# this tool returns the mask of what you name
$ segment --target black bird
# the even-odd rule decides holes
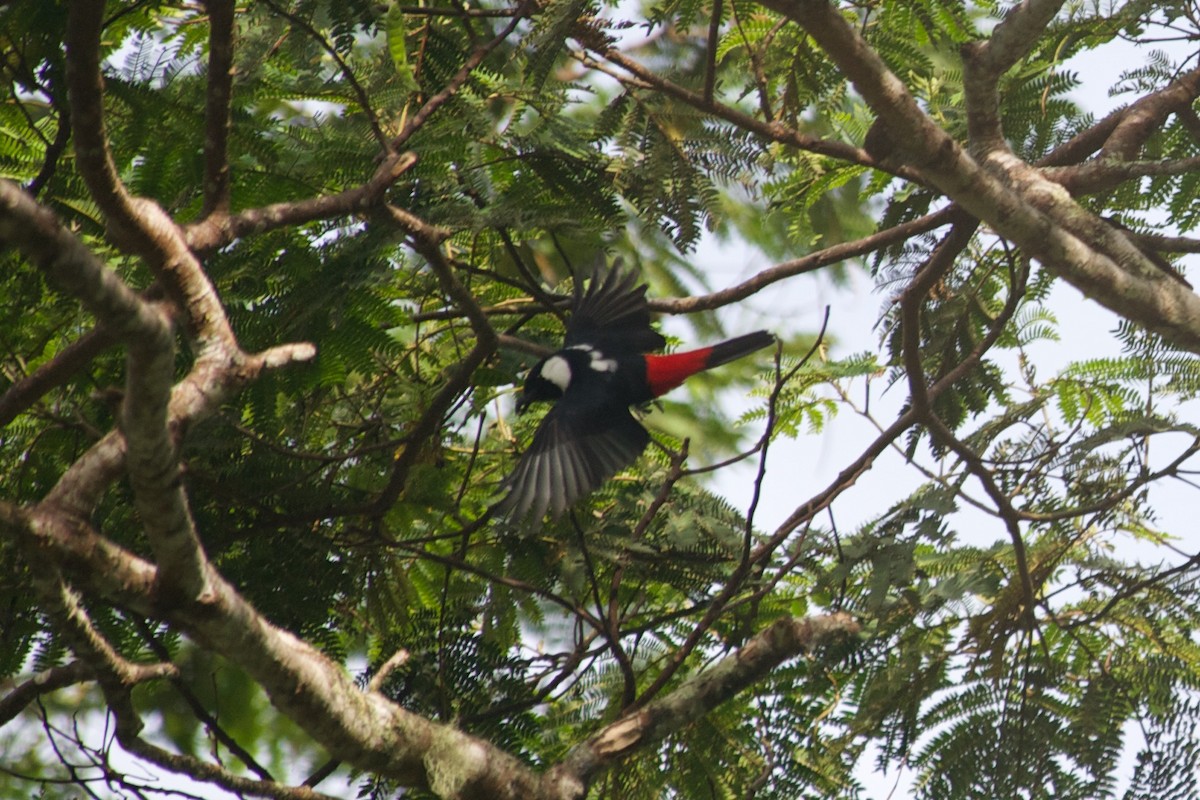
[[[682,384],[691,375],[729,362],[776,343],[774,335],[764,330],[751,333],[702,349],[664,355],[647,354],[665,347],[666,339],[652,328],[646,297],[647,285],[638,285],[636,274],[614,270],[592,278],[585,292],[576,281],[572,312],[568,321],[563,349],[543,359],[529,372],[516,408],[519,413],[537,401],[558,401],[543,419],[531,444],[506,482],[508,493],[498,508],[512,518],[531,516],[542,520],[548,509],[556,519],[581,497],[595,490],[617,472],[635,461],[649,442],[649,432],[631,415],[630,406],[641,406]]]

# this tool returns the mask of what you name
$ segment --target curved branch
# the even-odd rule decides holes
[[[69,5],[66,30],[66,75],[71,115],[70,123],[74,136],[77,167],[93,198],[115,232],[125,239],[136,234],[140,228],[128,192],[120,179],[110,150],[103,110],[104,83],[100,68],[100,43],[105,5],[105,0],[80,0]]]
[[[1026,0],[1009,11],[1002,22],[994,28],[989,39],[965,44],[961,49],[964,71],[964,91],[968,125],[968,134],[973,150],[1008,149],[1000,119],[999,78],[1030,51],[1063,4],[1063,0]]]
[[[1163,89],[1143,97],[1129,107],[1118,124],[1108,138],[1098,156],[1099,159],[1131,160],[1135,158],[1148,138],[1158,130],[1168,115],[1183,110],[1190,110],[1190,106],[1200,93],[1200,67],[1196,67],[1180,76]]]
[[[461,361],[447,370],[446,381],[417,421],[412,426],[405,445],[396,456],[388,483],[375,501],[370,504],[367,514],[381,515],[395,503],[407,482],[408,474],[429,441],[440,428],[444,417],[457,397],[468,389],[473,373],[498,347],[498,337],[486,315],[469,290],[459,281],[440,247],[448,233],[393,205],[386,208],[392,222],[410,236],[416,249],[433,269],[443,290],[465,315],[475,335],[475,345]]]
[[[15,718],[27,706],[40,696],[94,679],[94,672],[90,666],[81,660],[77,660],[65,665],[52,667],[36,674],[16,687],[0,699],[0,727]]]
[[[770,284],[852,258],[862,256],[948,224],[959,210],[951,206],[919,218],[870,235],[856,241],[837,244],[811,254],[767,268],[740,284],[705,295],[681,298],[662,298],[649,300],[651,310],[673,314],[690,313],[715,309],[742,300],[755,294]]]
[[[937,415],[932,403],[921,358],[920,319],[922,306],[933,286],[951,267],[974,233],[976,225],[974,221],[954,227],[906,290],[901,300],[903,361],[909,387],[912,407],[935,440],[956,454],[985,489],[1005,523],[1011,542],[1024,599],[1024,612],[1032,619],[1036,598],[1025,546],[1015,510],[977,454],[960,441]],[[941,385],[947,387],[969,370],[977,366],[981,357],[999,338],[1024,296],[1024,277],[1014,280],[1004,307],[981,342],[941,379]]]
[[[994,150],[987,155],[986,170],[970,158],[959,145],[922,111],[903,83],[894,75],[833,6],[823,0],[764,0],[764,4],[800,24],[826,51],[889,128],[899,151],[937,188],[1084,293],[1128,319],[1159,334],[1181,347],[1200,353],[1200,298],[1166,275],[1122,235],[1078,206],[1064,189],[1006,151]],[[1200,71],[1192,78],[1200,82]]]
[[[174,372],[174,336],[171,325],[158,308],[132,291],[49,213],[12,183],[0,181],[0,237],[14,244],[66,292],[73,295],[128,347],[126,386],[122,422],[128,453],[126,460],[137,507],[162,569],[163,586],[193,596],[203,591],[203,558],[178,475],[178,464],[168,424],[168,408]]]
[[[484,800],[581,798],[582,785],[557,782],[552,788],[526,766],[488,742],[407,711],[377,692],[363,691],[345,670],[306,642],[268,622],[209,566],[211,592],[200,600],[165,606],[159,603],[152,578],[155,568],[136,555],[97,535],[90,527],[47,509],[25,511],[0,502],[0,530],[16,538],[28,553],[46,563],[59,563],[71,581],[141,615],[169,622],[202,646],[238,662],[266,692],[274,704],[338,759],[447,796]]]
[[[108,142],[102,103],[104,84],[100,69],[100,41],[105,0],[81,0],[70,4],[67,25],[67,78],[78,167],[92,197],[106,218],[110,235],[118,245],[144,258],[148,266],[162,281],[163,288],[186,315],[188,331],[205,345],[236,352],[236,341],[216,292],[185,242],[181,230],[159,206],[148,200],[131,196],[119,178]]]
[[[788,617],[780,619],[753,637],[735,653],[722,659],[710,668],[684,682],[675,690],[610,724],[583,743],[572,749],[563,762],[552,769],[549,777],[566,774],[586,783],[600,771],[610,767],[629,754],[680,730],[760,680],[782,663],[835,638],[855,635],[859,629],[858,623],[848,613],[840,612],[823,616],[800,619]]]
[[[370,179],[361,185],[335,194],[288,202],[281,202],[228,215],[217,214],[184,227],[184,239],[190,248],[200,254],[228,245],[238,238],[287,226],[291,226],[368,211],[379,203],[387,189],[417,162],[417,156],[412,151],[386,156]]]
[[[258,378],[264,370],[275,369],[312,359],[316,353],[315,347],[307,343],[292,343],[278,346],[254,355],[239,354],[237,362],[221,363],[211,358],[198,360],[190,374],[173,387],[169,409],[169,423],[173,438],[178,439],[189,426],[212,415],[226,399]],[[126,442],[120,431],[111,431],[91,447],[64,471],[57,484],[44,498],[43,503],[83,519],[87,518],[103,491],[122,474],[126,452]]]
[[[65,383],[107,349],[115,344],[117,340],[108,329],[98,325],[64,348],[51,359],[41,365],[30,374],[13,383],[0,397],[0,427],[4,427],[53,389]]]
[[[847,162],[867,166],[918,182],[922,179],[909,169],[882,162],[865,150],[841,142],[804,135],[794,128],[779,121],[764,121],[667,80],[631,58],[620,50],[601,41],[592,43],[597,52],[606,60],[633,76],[645,86],[662,92],[695,108],[725,120],[744,130],[755,133],[765,139]],[[584,63],[599,68],[600,64],[584,56]],[[619,75],[608,73],[620,79]]]

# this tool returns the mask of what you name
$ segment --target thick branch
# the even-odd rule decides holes
[[[201,216],[206,217],[214,213],[226,214],[230,204],[230,170],[228,158],[228,146],[231,123],[231,105],[233,72],[234,0],[207,0],[206,5],[209,15],[209,59],[206,86],[203,195],[204,199]]]
[[[856,634],[860,626],[848,613],[837,613],[804,619],[783,618],[753,637],[739,650],[698,675],[687,680],[675,690],[609,725],[588,740],[572,749],[566,758],[551,774],[565,772],[585,782],[626,756],[684,728],[710,711],[761,680],[780,664],[833,638]]]
[[[163,596],[194,598],[205,591],[205,557],[195,528],[181,480],[176,445],[169,427],[169,405],[174,375],[174,351],[172,331],[164,321],[161,331],[153,338],[130,346],[127,361],[127,376],[121,428],[127,444],[126,466],[134,493],[135,506],[159,566],[158,583]]]
[[[239,238],[274,229],[364,212],[377,205],[386,191],[394,182],[417,162],[416,154],[410,152],[386,156],[367,183],[339,193],[291,202],[281,202],[258,208],[245,210],[229,216],[216,215],[185,227],[184,234],[187,244],[196,252],[204,253],[224,246]]]
[[[297,362],[311,360],[316,354],[315,347],[307,343],[295,343],[275,347],[254,355],[239,354],[237,363],[220,363],[212,359],[199,360],[189,374],[173,388],[169,409],[169,422],[173,438],[177,440],[188,426],[208,417],[229,397],[255,380],[265,369],[276,369]],[[127,444],[120,431],[112,431],[81,455],[63,474],[56,485],[44,498],[44,503],[83,519],[88,516],[104,489],[122,475]]]
[[[1037,174],[1035,170],[1007,153],[994,150],[988,157],[988,171],[976,164],[945,131],[924,114],[908,91],[835,8],[821,0],[763,0],[765,4],[801,24],[838,65],[889,128],[899,149],[927,180],[966,209],[1089,296],[1123,316],[1190,350],[1200,351],[1200,298],[1167,276],[1124,237],[1097,219],[1099,227],[1089,226],[1086,240],[1076,232],[1090,215],[1074,203],[1064,189]]]
[[[170,491],[174,497],[166,529],[181,531],[187,515],[174,474],[166,465],[174,460],[172,441],[181,423],[207,416],[230,394],[254,379],[262,370],[313,357],[315,351],[310,344],[286,345],[252,356],[218,347],[203,350],[191,374],[170,393],[169,410],[166,397],[173,377],[173,342],[169,326],[158,307],[133,292],[50,213],[9,181],[0,181],[0,239],[18,248],[62,290],[76,297],[113,337],[130,345],[130,369],[125,404],[125,425],[139,440],[138,479],[149,489]],[[126,448],[124,438],[114,431],[95,445],[68,469],[46,499],[85,518],[102,490],[120,475]],[[194,272],[200,294],[220,306],[203,276]],[[189,573],[193,582],[199,574],[193,567]]]
[[[1006,12],[1005,17],[992,31],[989,39],[973,51],[977,60],[976,67],[994,80],[998,78],[1014,66],[1033,49],[1049,24],[1064,4],[1064,0],[1025,0]]]
[[[1044,169],[1043,174],[1049,179],[1062,185],[1074,196],[1100,193],[1111,189],[1128,180],[1149,176],[1170,176],[1187,174],[1200,169],[1200,156],[1163,161],[1132,161],[1094,160],[1077,165]]]
[[[216,292],[186,244],[178,226],[158,205],[145,199],[132,197],[120,181],[108,143],[103,110],[104,83],[100,70],[99,46],[105,0],[80,0],[70,4],[67,27],[67,78],[78,167],[91,195],[106,218],[110,234],[119,245],[139,255],[162,281],[163,288],[186,315],[188,332],[201,340],[205,346],[236,351],[236,341]]]
[[[412,786],[423,786],[445,797],[493,799],[580,798],[583,787],[559,780],[555,785],[566,790],[550,792],[539,776],[493,745],[406,711],[376,692],[363,692],[343,669],[310,645],[267,621],[214,571],[207,578],[212,590],[202,601],[164,607],[158,601],[153,588],[153,565],[107,541],[83,524],[46,511],[26,512],[0,503],[0,531],[17,538],[31,558],[60,565],[70,581],[142,616],[165,620],[208,649],[236,661],[265,690],[275,706],[301,726],[335,757],[362,769],[376,771]]]
[[[69,5],[66,33],[66,72],[77,166],[93,198],[111,226],[124,237],[132,236],[139,228],[129,194],[120,180],[109,146],[103,110],[104,83],[100,68],[100,36],[106,2],[102,0],[80,0]]]
[[[64,291],[73,294],[109,331],[129,345],[123,427],[129,451],[127,462],[140,516],[164,571],[162,576],[176,592],[197,593],[203,590],[200,548],[178,477],[178,465],[168,426],[168,406],[174,373],[174,339],[170,323],[155,306],[133,292],[54,217],[13,184],[0,181],[0,237],[16,245]]]
[[[1062,5],[1062,0],[1027,0],[1008,11],[1005,18],[993,31],[990,39],[966,44],[962,48],[965,101],[968,123],[968,133],[972,148],[975,152],[1007,147],[1000,119],[998,84],[1000,77],[1030,51]]]
[[[16,247],[64,292],[77,298],[116,338],[128,342],[137,342],[160,335],[165,324],[155,305],[143,299],[93,255],[81,241],[62,226],[52,212],[44,209],[12,182],[0,180],[0,240]]]
[[[65,665],[53,667],[38,673],[20,684],[0,699],[0,727],[13,719],[27,706],[40,696],[94,679],[94,673],[91,667],[82,661],[78,660]]]
[[[1146,141],[1153,133],[1161,128],[1162,124],[1169,115],[1181,110],[1190,110],[1190,105],[1200,93],[1200,66],[1183,74],[1162,90],[1152,93],[1132,104],[1125,112],[1099,154],[1099,159],[1131,160],[1137,158],[1139,152]]]
[[[6,426],[18,415],[25,411],[51,390],[65,383],[107,349],[117,343],[112,334],[102,326],[98,326],[65,347],[53,358],[41,365],[30,374],[13,383],[0,397],[0,427]]]

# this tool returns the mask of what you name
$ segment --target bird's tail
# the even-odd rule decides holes
[[[759,331],[731,339],[713,346],[685,352],[661,355],[646,355],[647,383],[651,397],[658,397],[682,384],[690,375],[722,365],[774,344],[775,336],[767,331]]]
[[[710,369],[725,364],[759,350],[774,345],[776,341],[775,336],[770,332],[763,330],[739,336],[713,346],[705,364],[705,369]]]

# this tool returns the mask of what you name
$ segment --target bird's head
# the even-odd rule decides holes
[[[516,412],[523,413],[532,403],[553,401],[561,398],[571,382],[572,368],[568,358],[556,353],[542,360],[531,369],[526,377],[522,392],[516,403]]]

